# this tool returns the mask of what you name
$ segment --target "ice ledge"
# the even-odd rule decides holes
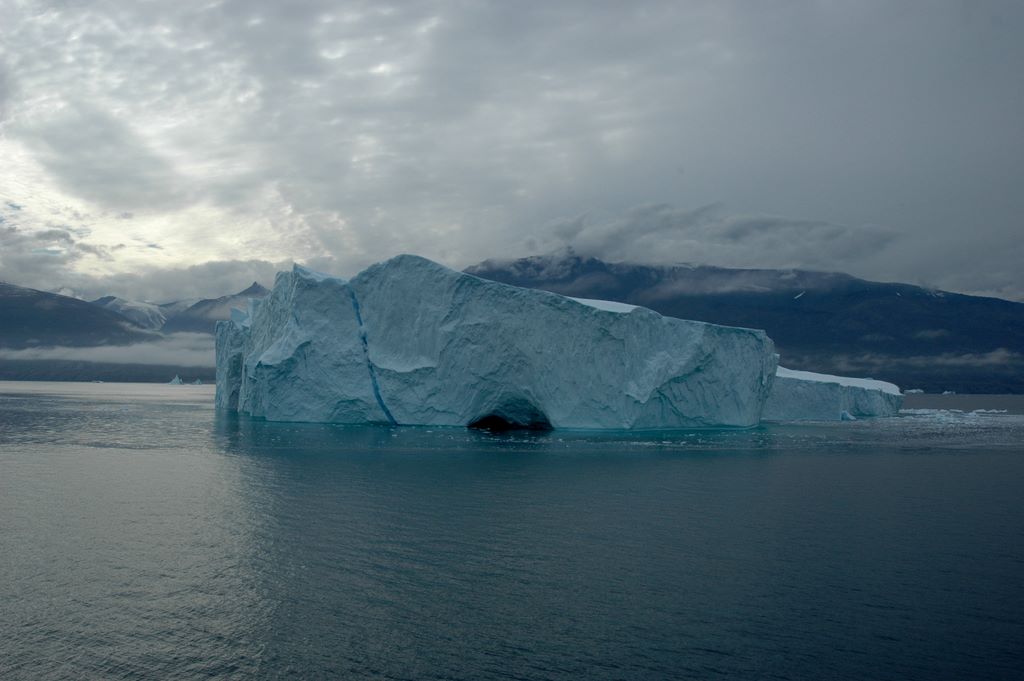
[[[778,366],[776,373],[776,377],[827,383],[835,383],[839,385],[870,390],[876,390],[895,395],[902,395],[899,387],[891,383],[873,379],[848,377],[823,374],[806,371],[793,370]]]
[[[813,420],[831,421],[894,416],[898,414],[903,397],[898,388],[893,384],[878,380],[835,376],[804,371],[797,371],[779,367],[763,413],[763,419],[767,421],[790,421]]]

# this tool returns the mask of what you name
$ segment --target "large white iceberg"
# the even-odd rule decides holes
[[[898,387],[891,383],[876,380],[827,375],[804,371],[791,370],[779,366],[770,395],[764,410],[763,419],[769,421],[815,420],[848,420],[869,417],[896,416],[902,404],[902,396]]]
[[[276,421],[466,426],[476,424],[588,429],[645,429],[755,426],[759,421],[777,367],[773,344],[763,331],[728,327],[664,317],[648,309],[600,301],[576,300],[552,293],[509,286],[457,272],[420,257],[404,255],[373,266],[348,281],[296,267],[278,275],[271,295],[251,303],[249,310],[217,325],[217,406]]]

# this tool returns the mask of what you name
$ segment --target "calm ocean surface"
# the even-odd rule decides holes
[[[377,679],[1024,679],[1024,400],[1004,397],[999,412],[916,410],[885,421],[770,427],[747,431],[631,435],[551,434],[490,435],[457,429],[343,427],[255,422],[215,413],[212,387],[112,384],[0,383],[0,679],[372,678]]]

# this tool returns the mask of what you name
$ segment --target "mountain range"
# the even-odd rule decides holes
[[[1024,303],[940,291],[907,284],[871,282],[844,274],[794,270],[742,269],[685,265],[663,266],[608,262],[564,254],[505,261],[489,260],[465,270],[474,275],[522,287],[537,288],[575,297],[604,299],[645,306],[665,315],[727,325],[764,329],[775,342],[784,367],[869,377],[891,381],[903,387],[936,391],[1024,393]]]
[[[213,333],[215,324],[219,320],[229,319],[231,308],[246,309],[248,300],[252,298],[262,298],[269,293],[268,289],[255,282],[246,289],[238,293],[213,299],[205,299],[197,301],[176,313],[170,313],[161,329],[164,333],[184,332],[203,333]]]
[[[488,260],[467,269],[468,273],[496,281],[578,297],[603,299],[645,306],[665,315],[720,324],[765,329],[774,340],[784,367],[875,378],[930,392],[1024,393],[1024,303],[946,292],[907,284],[872,282],[844,274],[798,270],[734,269],[708,266],[611,263],[566,253],[513,260]],[[90,302],[0,282],[0,349],[117,346],[169,338],[180,332],[212,334],[216,320],[228,318],[231,307],[245,308],[248,299],[266,296],[269,291],[257,283],[237,293],[216,298],[156,304],[108,296]],[[37,361],[17,363],[5,358],[0,361],[0,378],[60,377],[75,369],[69,378],[93,378],[95,365],[80,362],[73,367]],[[152,380],[175,365],[169,364],[146,372],[109,367],[96,377],[112,380]],[[209,367],[192,373],[206,381],[213,373]]]
[[[245,308],[249,299],[264,297],[269,291],[254,281],[251,286],[235,294],[212,299],[184,300],[160,304],[107,296],[89,302],[63,295],[0,283],[0,379],[160,381],[177,374],[192,380],[198,378],[208,382],[214,378],[212,336],[216,321],[228,318],[232,307]],[[209,360],[181,365],[181,353],[173,353],[177,346],[169,341],[182,332],[211,335],[208,341],[189,343],[191,347],[209,345]],[[131,361],[119,356],[103,362],[87,352],[92,348],[142,346],[147,345],[153,349],[142,358]]]
[[[85,347],[101,345],[125,345],[159,338],[159,334],[180,332],[213,333],[216,321],[228,318],[232,307],[246,308],[248,299],[266,296],[269,290],[254,282],[250,287],[238,293],[213,299],[189,300],[160,304],[129,300],[113,296],[106,296],[89,302],[57,294],[0,282],[0,347],[17,348],[64,346],[69,347]]]
[[[38,346],[74,346],[125,345],[152,339],[147,330],[116,311],[63,295],[0,283],[0,347],[19,349]]]

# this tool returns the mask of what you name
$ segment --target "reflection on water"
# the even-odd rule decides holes
[[[175,392],[177,386],[103,388],[102,395],[64,389],[22,391],[0,384],[0,675],[6,678],[319,678],[666,678],[671,677],[1006,678],[1020,672],[1019,643],[1024,640],[1023,515],[1018,500],[1024,477],[1024,418],[1007,414],[924,411],[893,420],[682,433],[524,433],[493,435],[460,429],[371,428],[269,423],[214,413],[208,392]]]

